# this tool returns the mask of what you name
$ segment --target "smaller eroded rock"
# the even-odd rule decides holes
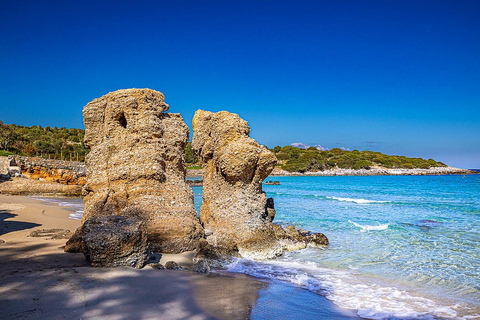
[[[152,269],[159,270],[164,270],[165,268],[162,264],[158,263],[150,263],[146,265],[152,268]]]
[[[144,263],[148,259],[147,242],[147,230],[143,221],[133,216],[110,216],[103,218],[95,218],[87,220],[82,227],[83,251],[84,255],[91,263],[95,267],[105,267],[128,266],[139,268],[143,267]]]
[[[203,259],[202,260],[194,261],[194,265],[193,270],[198,273],[207,273],[211,270],[209,265],[207,261]]]
[[[169,261],[165,263],[165,268],[171,270],[179,270],[180,268],[180,266],[174,261]]]

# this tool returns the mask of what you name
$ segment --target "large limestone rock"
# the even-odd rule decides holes
[[[147,229],[148,239],[153,249],[165,252],[178,252],[194,249],[199,238],[203,237],[203,230],[198,220],[194,206],[192,189],[185,183],[184,147],[188,141],[189,130],[179,113],[164,113],[170,107],[164,101],[164,94],[150,89],[128,89],[112,92],[87,104],[83,110],[85,129],[85,145],[91,149],[85,161],[87,169],[86,184],[84,188],[84,196],[85,210],[82,219],[82,224],[91,219],[114,215],[120,215],[124,212],[134,211],[139,214]]]
[[[147,235],[147,231],[143,221],[134,216],[120,215],[113,215],[107,217],[90,219],[85,222],[82,228],[83,248],[83,252],[94,267],[107,267],[128,266],[138,268],[142,268],[148,258]]]
[[[194,131],[192,146],[201,162],[203,169],[203,201],[200,211],[200,220],[205,229],[207,241],[201,244],[200,253],[214,257],[219,251],[233,254],[237,251],[241,256],[262,257],[270,258],[279,255],[285,250],[297,249],[310,245],[319,245],[310,237],[298,233],[289,233],[281,227],[272,223],[275,213],[273,207],[273,201],[267,201],[266,195],[262,190],[262,182],[274,168],[277,161],[273,153],[249,137],[250,129],[248,123],[237,115],[223,111],[216,113],[200,110],[195,113],[192,126]]]

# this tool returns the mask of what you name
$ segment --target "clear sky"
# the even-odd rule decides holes
[[[417,1],[322,0],[270,1],[64,1],[4,1],[0,2],[0,119],[8,124],[83,127],[81,109],[91,100],[116,89],[149,87],[164,93],[171,112],[180,112],[189,126],[196,108],[214,111],[225,110],[237,113],[251,124],[253,138],[270,147],[298,142],[330,148],[340,147],[435,159],[459,167],[480,168],[480,1]]]

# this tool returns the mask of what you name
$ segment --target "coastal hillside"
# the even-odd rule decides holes
[[[72,128],[68,129],[64,127],[34,126],[29,127],[12,124],[6,125],[0,119],[0,156],[14,155],[31,156],[38,156],[50,159],[69,160],[84,161],[84,157],[88,153],[88,149],[83,145],[84,133],[83,129]]]
[[[403,156],[387,155],[379,152],[369,151],[361,151],[355,150],[351,151],[347,151],[336,148],[329,150],[319,150],[314,147],[303,149],[291,146],[286,146],[282,147],[278,146],[270,150],[276,155],[279,161],[277,166],[289,172],[298,172],[300,173],[322,171],[334,169],[351,169],[355,170],[376,168],[399,169],[426,169],[438,167],[447,167],[444,163],[436,161],[432,159],[414,158]]]
[[[425,169],[447,167],[444,163],[436,161],[432,159],[414,158],[403,156],[387,155],[379,152],[369,151],[346,151],[336,148],[329,150],[319,150],[313,147],[306,149],[290,146],[277,146],[271,150],[278,159],[278,168],[292,173],[296,172],[300,173],[322,171],[337,169],[350,169],[354,170],[378,168],[397,169]],[[73,128],[41,126],[21,126],[13,124],[7,125],[0,121],[0,156],[13,155],[34,156],[51,159],[83,161],[89,150],[83,143],[84,129]],[[189,142],[185,149],[187,167],[199,169],[198,161]]]

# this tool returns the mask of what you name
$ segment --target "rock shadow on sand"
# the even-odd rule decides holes
[[[20,221],[9,221],[7,220],[17,216],[17,214],[15,214],[8,210],[0,210],[0,236],[12,232],[18,231],[35,228],[36,227],[41,226],[40,224]]]

